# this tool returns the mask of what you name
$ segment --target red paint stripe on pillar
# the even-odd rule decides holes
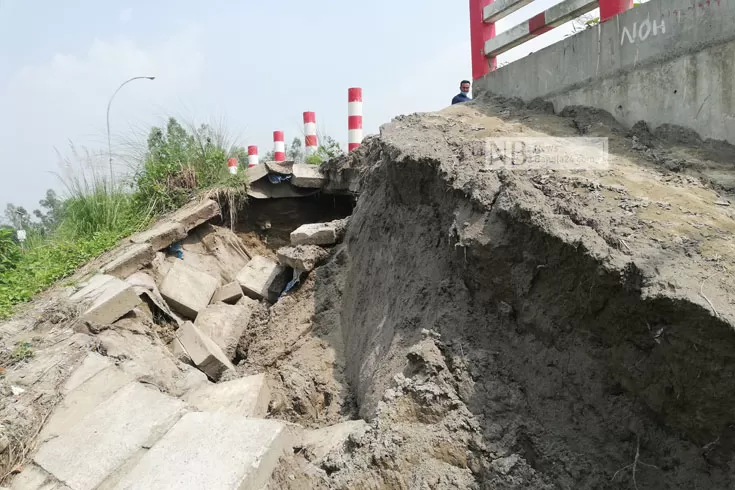
[[[248,146],[248,155],[258,155],[258,149],[256,145],[250,145],[252,146]]]
[[[362,129],[362,116],[348,116],[348,129]]]
[[[274,141],[284,141],[284,132],[282,131],[274,131],[273,133]]]
[[[469,0],[470,18],[470,25],[472,74],[473,80],[477,80],[496,68],[496,57],[489,58],[485,56],[484,45],[486,41],[495,37],[495,23],[483,23],[483,11],[484,7],[492,3],[494,0]]]
[[[237,167],[238,165],[238,159],[233,157],[228,159],[228,167]]]
[[[360,143],[349,143],[348,146],[348,152],[350,152],[356,149],[360,146]]]
[[[362,89],[360,88],[349,88],[348,91],[348,102],[361,102],[362,100]]]
[[[305,138],[305,146],[309,147],[310,146],[317,146],[317,136],[313,135],[306,135]]]
[[[316,119],[315,112],[304,112],[303,115],[303,122],[306,123],[315,123]]]
[[[604,22],[623,12],[633,8],[633,0],[599,0],[600,18],[600,22]]]
[[[533,33],[546,27],[546,24],[544,12],[542,12],[529,19],[528,24],[529,22],[529,33]]]

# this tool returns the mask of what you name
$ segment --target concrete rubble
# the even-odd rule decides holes
[[[311,461],[317,465],[332,451],[345,443],[350,436],[360,437],[366,433],[369,429],[369,425],[363,420],[354,420],[345,422],[331,426],[304,432],[300,446],[305,451]]]
[[[162,489],[167,488],[180,490],[225,489],[260,489],[266,484],[281,455],[289,443],[282,423],[271,420],[259,420],[223,413],[192,412],[183,416],[174,427],[156,442],[113,488],[117,490],[148,489]]]
[[[214,277],[177,260],[169,270],[160,286],[161,295],[175,311],[190,319],[195,319],[198,313],[210,304],[211,299],[220,284],[219,278]]]
[[[235,304],[244,296],[240,285],[237,281],[233,281],[218,288],[211,300],[212,304],[220,303]]]
[[[182,347],[191,359],[193,363],[213,380],[218,380],[225,371],[235,369],[229,359],[220,348],[217,344],[204,334],[192,322],[186,322],[177,330],[177,337]]]
[[[94,409],[80,418],[77,423],[62,434],[44,443],[33,458],[35,463],[74,490],[91,490],[96,488],[138,451],[150,445],[180,418],[186,409],[182,401],[170,397],[139,383],[130,383]]]
[[[296,245],[298,246],[282,247],[277,251],[277,256],[280,263],[285,266],[302,271],[310,271],[323,262],[329,256],[329,252],[320,246],[314,245]]]
[[[227,358],[231,360],[234,359],[237,346],[249,323],[251,314],[251,309],[245,305],[214,304],[208,306],[199,312],[194,324],[200,331],[218,345]]]
[[[151,263],[155,256],[155,252],[151,245],[146,243],[134,243],[115,252],[113,257],[108,263],[101,267],[101,273],[110,275],[123,279],[146,265]]]
[[[138,233],[130,238],[131,242],[138,244],[150,244],[154,250],[161,250],[166,248],[173,243],[183,239],[187,236],[187,232],[182,224],[178,222],[160,222],[148,230]]]
[[[273,261],[261,256],[255,256],[248,263],[237,275],[237,280],[241,286],[244,294],[254,299],[265,299],[271,303],[275,302],[288,281],[288,272],[284,267]]]
[[[321,173],[319,166],[307,164],[299,164],[297,165],[293,165],[291,183],[297,187],[314,188],[322,188],[327,182],[326,176]]]
[[[109,324],[117,320],[137,306],[141,301],[131,286],[123,281],[113,276],[99,274],[92,277],[85,286],[70,297],[71,301],[84,305],[86,309],[79,320],[93,324]]]
[[[207,384],[189,392],[184,398],[186,402],[191,404],[201,411],[212,412],[218,412],[244,416],[261,418],[266,417],[270,400],[270,391],[263,374],[259,374],[216,384]]]
[[[309,223],[301,226],[291,233],[290,237],[292,245],[334,245],[337,241],[337,227],[332,223]]]
[[[181,208],[170,216],[169,220],[180,224],[184,229],[186,233],[204,223],[220,215],[220,207],[216,202],[210,199],[203,199],[205,200],[193,202]]]

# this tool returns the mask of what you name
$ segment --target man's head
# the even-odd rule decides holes
[[[468,94],[470,90],[470,82],[467,80],[462,80],[460,84],[460,89],[462,93]]]

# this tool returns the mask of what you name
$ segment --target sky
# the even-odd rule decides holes
[[[155,80],[135,80],[118,92],[110,106],[110,133],[116,171],[125,171],[131,144],[143,144],[151,126],[163,124],[169,115],[193,124],[209,123],[221,126],[241,146],[257,144],[261,155],[272,149],[272,131],[283,130],[288,145],[294,137],[303,138],[302,112],[315,110],[319,131],[336,139],[346,149],[347,129],[347,88],[363,88],[365,135],[378,133],[380,126],[398,115],[439,110],[449,105],[462,79],[471,79],[468,0],[372,0],[368,2],[305,1],[283,0],[279,2],[166,0],[149,1],[49,0],[0,0],[0,180],[0,215],[8,202],[35,209],[49,187],[65,194],[65,186],[60,176],[85,164],[85,151],[103,155],[92,160],[103,172],[107,167],[106,111],[108,102],[120,83],[134,76],[156,76]],[[499,56],[499,63],[512,61],[570,35],[569,23]],[[555,0],[537,0],[495,24],[498,34],[559,1]]]

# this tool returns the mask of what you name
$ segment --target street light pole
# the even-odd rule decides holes
[[[141,76],[136,76],[138,77],[133,77],[127,80],[120,85],[109,99],[107,107],[107,125],[108,147],[109,161],[111,184],[114,178],[113,175],[112,161],[111,144],[110,121],[110,110],[111,104],[113,100],[116,95],[124,85],[134,80],[141,79],[155,80],[155,77]]]

